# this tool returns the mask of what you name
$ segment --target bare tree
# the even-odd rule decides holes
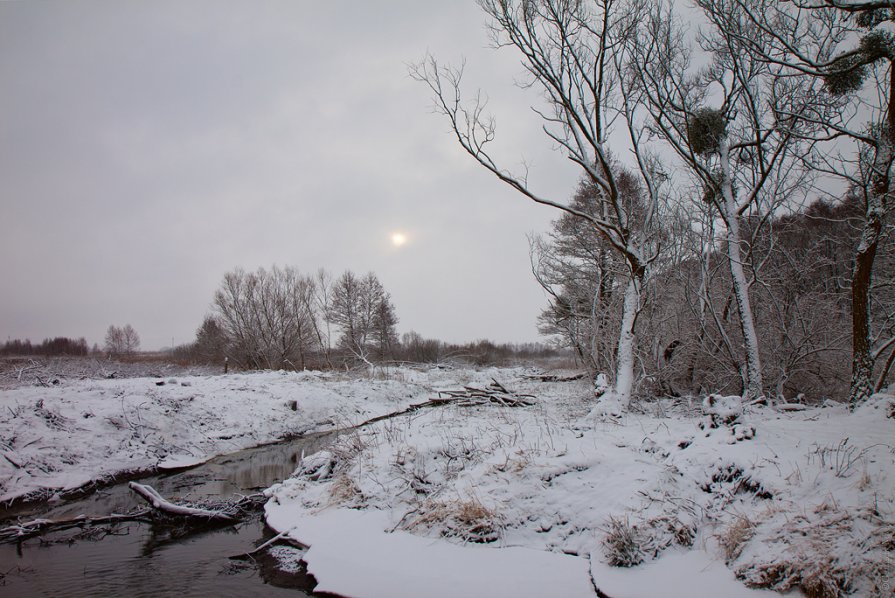
[[[123,327],[118,327],[111,324],[107,330],[104,342],[104,347],[107,352],[112,355],[129,355],[134,353],[139,350],[140,344],[140,339],[138,334],[130,324],[127,324]]]
[[[619,282],[625,280],[625,266],[619,258],[618,254],[588,222],[564,212],[553,224],[551,231],[544,237],[530,238],[532,269],[536,279],[548,295],[549,305],[539,316],[539,329],[544,334],[552,336],[563,346],[573,349],[578,358],[592,374],[614,370],[618,339],[610,330],[617,330],[620,323],[621,298],[618,292]],[[576,209],[590,213],[606,213],[608,206],[600,200],[600,190],[586,179],[582,181],[570,204]],[[643,192],[636,175],[628,171],[621,164],[615,164],[620,193],[626,195],[626,202],[633,206],[643,205]]]
[[[282,269],[275,267],[268,271],[261,267],[255,273],[247,273],[240,269],[227,273],[214,299],[215,316],[226,336],[235,361],[244,367],[257,368],[304,368],[309,347],[313,346],[315,314],[312,310],[313,281],[290,267]]]
[[[701,197],[693,205],[708,210],[724,224],[724,241],[744,350],[742,376],[745,395],[756,397],[765,395],[758,336],[756,332],[750,288],[759,272],[758,264],[751,263],[750,249],[742,230],[743,218],[757,218],[759,222],[770,218],[781,201],[803,202],[812,171],[806,167],[806,156],[811,146],[803,140],[818,126],[798,116],[819,111],[815,99],[821,85],[809,79],[793,78],[783,69],[764,62],[750,50],[753,44],[762,45],[766,35],[752,24],[734,0],[696,0],[707,20],[698,37],[699,48],[712,59],[708,66],[698,70],[691,61],[692,49],[670,6],[657,3],[638,31],[636,74],[645,91],[657,132],[671,145],[701,187]]]
[[[107,330],[104,342],[104,350],[111,355],[116,356],[124,353],[124,341],[122,329],[114,325],[110,325]]]
[[[389,295],[373,272],[361,278],[347,270],[333,285],[330,319],[341,329],[340,346],[365,362],[369,362],[372,353],[376,352],[380,358],[386,356],[397,341],[396,327],[397,317]]]
[[[631,85],[626,69],[630,58],[630,34],[648,3],[639,1],[603,0],[587,3],[576,0],[479,0],[479,4],[487,16],[493,45],[516,50],[529,77],[524,86],[540,89],[548,107],[536,110],[542,119],[544,132],[582,171],[584,177],[596,190],[603,208],[594,213],[539,193],[530,185],[526,173],[513,174],[500,166],[489,148],[496,134],[495,121],[487,115],[484,97],[480,92],[468,105],[463,102],[461,88],[463,67],[441,67],[433,56],[411,68],[411,76],[428,85],[435,98],[436,110],[448,118],[458,142],[480,165],[527,198],[539,204],[553,207],[584,221],[601,235],[625,265],[613,392],[608,394],[625,408],[633,393],[637,317],[643,306],[644,287],[649,277],[649,269],[658,254],[656,231],[663,174],[655,157],[646,150],[639,112],[641,91]],[[635,220],[633,207],[619,190],[619,183],[607,141],[614,127],[621,127],[628,137],[629,149],[647,197],[639,219]]]
[[[125,354],[132,354],[139,350],[140,344],[140,339],[138,334],[130,324],[126,324],[121,330],[122,347]]]
[[[331,317],[332,311],[332,275],[322,268],[317,271],[312,280],[313,291],[309,308],[315,315],[313,319],[313,329],[317,342],[318,348],[328,367],[333,368],[331,356],[332,342]]]
[[[883,237],[886,219],[892,211],[891,174],[895,153],[895,43],[890,27],[894,19],[892,2],[826,0],[792,0],[788,3],[765,0],[736,0],[739,8],[762,35],[765,43],[749,48],[753,53],[792,76],[823,81],[824,87],[819,97],[835,109],[821,114],[811,113],[792,115],[821,127],[824,134],[813,137],[816,143],[827,142],[826,150],[814,164],[817,169],[845,180],[853,188],[861,190],[864,206],[862,231],[854,252],[851,293],[852,305],[852,374],[850,400],[852,406],[869,396],[876,386],[873,381],[875,362],[891,339],[876,340],[872,322],[872,298],[874,265]]]

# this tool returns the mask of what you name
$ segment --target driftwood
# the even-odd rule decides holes
[[[530,406],[534,404],[535,396],[511,392],[496,380],[492,378],[492,383],[483,389],[466,385],[462,390],[437,390],[438,397],[430,399],[429,404],[436,405],[448,403],[460,406],[474,406],[489,403],[494,403],[507,407]]]
[[[484,389],[469,386],[465,386],[462,390],[435,390],[438,396],[421,403],[412,404],[403,410],[374,417],[352,427],[359,428],[381,421],[402,415],[412,413],[425,408],[444,406],[449,404],[463,407],[468,406],[477,406],[492,403],[508,407],[522,407],[534,405],[536,397],[532,395],[514,393],[506,389],[502,384],[492,379],[494,381]]]
[[[149,503],[155,509],[167,515],[190,518],[199,518],[207,521],[224,522],[234,522],[238,520],[237,516],[229,509],[214,510],[180,505],[175,504],[163,498],[155,489],[148,485],[140,484],[136,482],[129,482],[128,487]]]
[[[10,543],[22,541],[49,532],[60,531],[77,527],[85,527],[115,524],[125,522],[138,521],[149,522],[150,509],[142,508],[125,514],[115,514],[104,516],[92,516],[80,515],[75,518],[54,520],[46,519],[37,519],[8,526],[0,530],[0,543]]]

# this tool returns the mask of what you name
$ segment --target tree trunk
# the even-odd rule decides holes
[[[642,268],[638,268],[631,276],[625,290],[620,332],[618,342],[616,362],[616,372],[614,390],[616,397],[621,408],[627,410],[632,396],[634,377],[635,324],[641,305],[642,288],[644,275]]]
[[[749,295],[748,285],[742,262],[742,249],[740,243],[739,216],[733,192],[727,139],[722,139],[719,145],[721,164],[723,174],[721,187],[723,204],[727,229],[727,254],[732,280],[734,294],[738,310],[740,327],[743,337],[746,364],[745,362],[744,399],[764,396],[759,347]]]
[[[855,256],[852,285],[852,329],[853,349],[852,376],[849,402],[852,407],[869,397],[874,390],[873,377],[874,361],[871,349],[871,325],[870,300],[873,265],[882,228],[882,220],[880,212],[874,208],[873,204],[881,203],[881,199],[874,192],[870,199],[861,238]]]
[[[890,60],[889,71],[888,106],[886,127],[877,143],[873,167],[872,189],[867,198],[864,227],[856,253],[853,273],[852,292],[853,351],[852,376],[849,402],[852,408],[859,402],[869,397],[874,392],[873,380],[874,359],[871,349],[871,321],[870,302],[873,266],[882,228],[886,198],[890,190],[890,172],[895,144],[895,65]]]

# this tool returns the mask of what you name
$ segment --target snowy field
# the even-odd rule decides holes
[[[193,462],[303,432],[345,427],[468,387],[486,388],[496,379],[511,396],[533,404],[511,407],[508,402],[447,401],[445,405],[423,408],[344,434],[329,448],[304,458],[294,477],[268,490],[267,522],[310,548],[303,555],[321,590],[349,596],[594,596],[596,587],[610,596],[773,596],[749,586],[816,595],[892,596],[895,565],[895,397],[881,394],[852,414],[841,404],[787,411],[758,406],[741,409],[736,400],[719,400],[709,407],[696,399],[641,403],[619,418],[594,418],[592,389],[586,381],[542,382],[523,369],[419,371],[399,368],[356,379],[344,374],[266,372],[254,374],[64,381],[54,387],[26,386],[0,391],[0,499],[76,486],[124,471]]]
[[[519,371],[488,372],[510,390],[538,397],[535,406],[510,408],[492,404],[468,407],[448,405],[390,419],[341,438],[334,446],[305,459],[296,476],[273,488],[267,508],[268,523],[311,547],[304,557],[323,590],[351,596],[593,596],[592,583],[612,598],[652,596],[751,596],[774,593],[752,590],[746,586],[802,591],[809,595],[891,596],[895,564],[895,420],[891,419],[893,397],[882,394],[853,414],[837,404],[794,412],[754,406],[741,413],[734,401],[719,400],[708,409],[698,401],[655,402],[617,419],[588,419],[594,398],[584,382],[546,383],[524,379]],[[456,385],[488,383],[480,375],[455,381]],[[503,559],[503,548],[521,551],[508,565]],[[562,556],[577,558],[578,566],[562,560]]]
[[[389,413],[426,398],[427,390],[419,384],[389,380],[360,380],[340,374],[268,372],[262,373],[180,377],[70,380],[62,379],[52,387],[30,386],[0,390],[0,503],[29,493],[51,495],[53,490],[75,489],[89,482],[129,471],[197,464],[212,457],[307,432],[351,426],[372,417]]]

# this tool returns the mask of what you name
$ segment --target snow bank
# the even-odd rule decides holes
[[[536,406],[524,408],[445,406],[387,420],[345,438],[301,464],[294,477],[269,490],[268,521],[312,548],[306,558],[326,578],[326,591],[359,596],[369,596],[368,587],[392,596],[431,562],[439,562],[461,580],[467,579],[459,554],[482,555],[519,547],[591,562],[595,585],[610,595],[746,596],[762,594],[743,584],[811,591],[818,569],[848,592],[885,596],[882,570],[891,568],[895,482],[894,421],[886,417],[890,399],[881,397],[851,415],[842,405],[784,413],[760,406],[744,407],[738,398],[727,397],[706,402],[666,401],[645,405],[650,413],[628,413],[618,419],[584,418],[594,404],[587,382],[552,384],[523,379],[513,372],[499,372],[498,380],[510,389],[539,397]],[[356,520],[365,549],[354,553],[348,521]],[[401,558],[389,559],[392,542],[398,543]],[[610,561],[637,565],[628,569],[608,568]],[[482,583],[474,567],[467,574],[471,584]],[[347,531],[326,535],[332,521]],[[366,570],[363,558],[375,558],[376,567]],[[446,543],[453,543],[461,552],[444,552]],[[387,566],[389,582],[376,572]],[[782,573],[773,564],[794,565]],[[853,573],[840,580],[835,574],[848,570]],[[340,554],[348,560],[336,566]]]
[[[404,370],[390,370],[384,380],[351,378],[314,372],[271,372],[158,379],[146,378],[65,381],[54,387],[24,387],[0,390],[0,502],[30,493],[76,488],[95,480],[128,471],[158,467],[177,468],[202,462],[211,457],[306,432],[346,426],[401,409],[430,397],[428,390],[414,379],[425,381],[427,374]]]
[[[159,380],[148,378],[83,381],[0,391],[0,501],[40,490],[78,487],[88,481],[133,469],[181,466],[293,434],[348,426],[433,398],[435,390],[487,385],[493,377],[511,390],[538,397],[533,407],[449,405],[419,410],[345,434],[323,451],[303,459],[293,477],[269,490],[268,521],[310,547],[305,557],[324,590],[354,596],[445,595],[589,595],[592,582],[610,595],[752,596],[744,583],[781,590],[891,596],[895,529],[895,396],[878,394],[852,414],[841,404],[783,412],[760,406],[743,406],[737,397],[652,402],[619,417],[585,417],[594,407],[593,390],[586,381],[550,383],[526,378],[524,370],[394,370],[374,379],[312,373],[272,372]],[[607,566],[611,561],[632,564],[627,570]]]
[[[444,541],[419,537],[402,531],[388,532],[395,524],[386,512],[375,510],[326,509],[313,514],[289,504],[273,503],[267,507],[267,521],[276,530],[293,530],[293,536],[311,547],[304,556],[309,572],[319,581],[315,592],[332,592],[344,596],[362,596],[366,598],[436,598],[512,596],[518,598],[554,596],[591,598],[594,594],[589,578],[587,561],[579,558],[518,547],[497,549],[478,546],[461,546]]]

